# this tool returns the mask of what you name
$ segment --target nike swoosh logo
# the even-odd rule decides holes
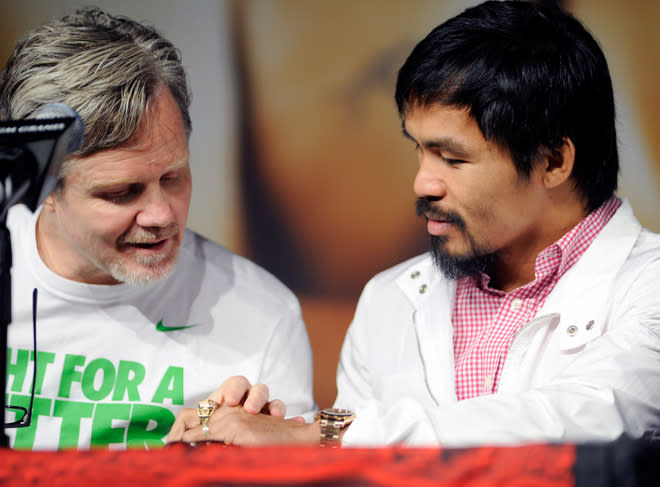
[[[187,325],[181,326],[167,326],[163,324],[163,320],[161,318],[156,325],[156,330],[160,332],[169,332],[174,331],[181,330],[193,327],[198,326],[198,324]]]

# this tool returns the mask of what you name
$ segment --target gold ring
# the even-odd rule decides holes
[[[214,401],[209,399],[204,399],[206,400],[199,401],[197,407],[197,412],[199,419],[201,425],[205,425],[208,421],[211,416],[215,411],[218,407],[218,403]]]
[[[210,434],[208,426],[206,422],[202,422],[204,423],[201,423],[201,427],[204,432],[206,437],[209,438],[210,438]]]

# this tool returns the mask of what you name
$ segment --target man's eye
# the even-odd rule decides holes
[[[161,178],[161,181],[165,184],[171,184],[176,182],[179,180],[178,176],[165,176]]]
[[[125,203],[133,199],[139,194],[140,190],[140,185],[131,185],[127,187],[120,189],[102,192],[98,196],[99,198],[116,204],[120,204]]]
[[[466,161],[461,159],[449,158],[441,156],[442,158],[447,164],[452,165],[459,165],[465,163]]]
[[[129,194],[129,192],[125,191],[121,191],[123,192],[118,192],[104,193],[100,195],[100,198],[104,200],[117,203],[125,200]]]

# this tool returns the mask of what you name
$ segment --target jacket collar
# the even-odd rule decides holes
[[[438,281],[446,281],[440,272],[434,266],[431,255],[427,253],[415,259],[413,264],[406,267],[404,271],[397,277],[396,282],[402,292],[408,299],[415,309],[419,308],[432,289],[437,285]]]
[[[601,231],[583,255],[559,281],[539,312],[538,316],[558,313],[561,317],[559,325],[559,345],[562,350],[578,348],[605,331],[606,317],[611,304],[612,288],[616,281],[616,277],[632,250],[642,229],[640,224],[635,218],[630,205],[626,200]]]

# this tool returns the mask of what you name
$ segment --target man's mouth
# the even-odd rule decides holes
[[[416,212],[418,216],[424,216],[428,223],[432,223],[454,225],[460,228],[464,228],[464,223],[462,219],[457,213],[449,211],[442,210],[431,205],[431,202],[424,198],[419,198],[416,202]]]
[[[437,236],[444,235],[454,227],[454,223],[446,220],[438,219],[431,217],[427,217],[427,232],[431,235]]]
[[[126,246],[145,249],[153,249],[158,248],[164,246],[167,239],[161,239],[161,240],[150,242],[126,242]]]
[[[443,217],[441,217],[431,213],[428,213],[424,215],[428,221],[430,221],[442,223],[452,223]]]
[[[451,225],[456,225],[462,228],[462,219],[458,215],[454,213],[441,211],[432,208],[423,213],[423,215],[429,222],[444,223]]]
[[[178,232],[177,226],[173,224],[164,228],[156,229],[135,228],[125,234],[118,239],[118,248],[141,250],[147,252],[157,252],[164,249],[177,238]]]
[[[416,211],[419,216],[423,216],[426,220],[427,231],[430,235],[437,236],[443,236],[456,229],[461,230],[465,227],[462,219],[457,213],[440,209],[433,206],[429,200],[424,198],[419,198],[416,202]]]

